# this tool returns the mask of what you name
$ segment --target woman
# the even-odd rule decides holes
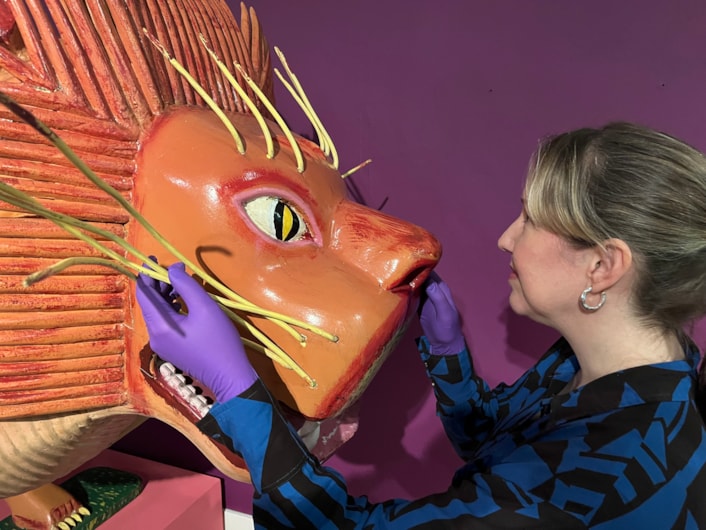
[[[699,353],[683,329],[706,312],[706,160],[698,151],[663,133],[619,122],[597,130],[583,128],[543,141],[533,158],[523,196],[523,211],[499,239],[499,247],[510,254],[510,304],[514,311],[557,329],[563,337],[516,383],[491,390],[475,374],[448,287],[436,277],[429,280],[419,318],[425,334],[419,342],[446,432],[466,464],[458,470],[448,491],[412,501],[394,500],[379,504],[348,496],[342,477],[315,461],[285,421],[243,354],[238,335],[226,317],[180,265],[169,267],[172,284],[190,310],[189,315],[177,315],[169,297],[161,298],[158,282],[140,277],[137,292],[155,351],[211,387],[218,401],[198,427],[245,457],[255,487],[254,516],[257,525],[266,528],[706,528],[706,509],[701,499],[706,487],[706,431],[695,402]]]

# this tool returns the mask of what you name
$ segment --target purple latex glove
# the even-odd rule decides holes
[[[425,292],[426,296],[423,300],[420,310],[420,324],[431,347],[430,353],[436,355],[450,355],[460,353],[465,347],[465,340],[462,330],[460,316],[452,298],[448,285],[436,274],[432,273],[425,284]]]
[[[141,308],[149,335],[151,348],[163,359],[175,365],[208,387],[213,393],[217,401],[224,402],[240,394],[256,381],[257,376],[246,355],[238,332],[230,319],[200,285],[186,273],[184,263],[175,263],[167,269],[172,288],[143,274],[138,275],[136,289],[137,301]],[[188,314],[179,313],[179,306],[172,301],[178,294],[188,309]]]

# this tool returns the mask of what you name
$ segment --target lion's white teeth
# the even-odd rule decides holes
[[[160,365],[159,370],[161,375],[165,377],[167,377],[176,373],[176,368],[171,363],[165,362]]]
[[[199,412],[202,419],[209,412],[212,406],[213,405],[209,405],[201,404],[199,401],[199,405],[195,405]]]
[[[172,393],[177,395],[185,401],[193,411],[194,411],[202,418],[208,413],[212,406],[207,398],[201,394],[201,390],[190,384],[187,384],[187,377],[181,373],[181,371],[172,364],[168,362],[163,362],[159,367],[159,371],[162,377],[164,383],[168,386]]]
[[[189,385],[180,385],[177,389],[178,392],[181,397],[188,400],[192,397],[196,395],[196,390],[193,386]]]
[[[197,404],[199,403],[203,405],[207,405],[209,404],[207,398],[204,396],[199,394],[195,396],[194,396],[191,401],[192,403]]]

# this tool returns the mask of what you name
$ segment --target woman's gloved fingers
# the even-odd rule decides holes
[[[449,286],[436,275],[434,278],[430,277],[426,287],[427,298],[420,312],[420,323],[431,347],[432,353],[443,355],[459,353],[465,346],[465,341],[461,327],[460,316],[454,302]]]
[[[173,287],[176,295],[180,296],[190,310],[194,309],[193,305],[202,306],[211,304],[216,305],[216,303],[199,283],[186,272],[184,263],[178,262],[168,267],[167,271],[170,281]]]
[[[449,287],[445,282],[440,282],[438,285],[439,290],[443,296],[447,304],[456,307]]]
[[[150,337],[150,341],[155,351],[159,351],[159,337],[169,330],[180,330],[179,319],[180,316],[173,305],[162,297],[152,278],[143,274],[137,276],[136,285],[136,297],[142,313]]]
[[[426,281],[429,285],[431,283],[435,283],[437,284],[443,282],[443,281],[439,275],[436,271],[432,270],[429,275]]]

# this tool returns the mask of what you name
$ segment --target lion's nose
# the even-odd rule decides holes
[[[383,289],[390,291],[417,291],[441,258],[441,245],[433,235],[418,226],[350,201],[344,201],[338,206],[332,231],[332,248],[346,261],[373,277]]]

